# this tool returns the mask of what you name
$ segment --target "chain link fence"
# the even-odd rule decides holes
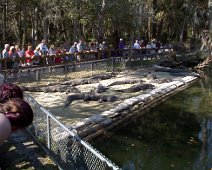
[[[76,134],[72,128],[68,128],[61,123],[49,112],[41,106],[29,95],[25,94],[25,98],[30,104],[34,112],[34,117],[33,124],[27,129],[29,132],[42,147],[53,159],[61,169],[92,170],[118,170],[119,168],[117,166],[95,149],[88,143],[84,141]]]

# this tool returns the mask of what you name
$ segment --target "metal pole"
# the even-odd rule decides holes
[[[68,69],[67,64],[66,62],[64,66],[65,72],[65,80],[67,80]]]
[[[49,115],[47,115],[47,145],[49,149],[50,151],[51,149],[51,144],[50,131],[50,122]]]

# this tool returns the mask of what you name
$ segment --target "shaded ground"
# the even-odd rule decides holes
[[[6,142],[1,146],[0,147],[0,169],[3,170],[29,169],[29,170],[33,169],[48,170],[56,170],[58,169],[51,159],[47,156],[45,152],[34,143],[32,139],[29,135],[25,130],[21,130],[23,131],[18,131],[10,136],[7,142]]]

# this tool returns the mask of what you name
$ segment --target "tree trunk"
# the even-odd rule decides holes
[[[186,16],[183,21],[183,24],[182,29],[180,35],[180,42],[183,42],[183,38],[185,25],[186,21]]]
[[[23,7],[23,23],[24,29],[23,33],[22,46],[25,50],[26,48],[26,39],[27,35],[25,34],[27,34],[26,27],[26,7]]]
[[[152,24],[152,37],[155,38],[156,38],[157,28],[157,24],[155,20]],[[157,0],[153,0],[152,6],[153,8],[153,12],[155,13],[157,6]],[[153,15],[155,15],[154,13]]]
[[[6,28],[7,22],[6,24],[7,20],[7,0],[4,0],[3,9],[3,29],[2,34],[3,32],[3,38],[2,36],[3,40],[4,45],[6,42]]]
[[[157,35],[157,39],[160,40],[161,39],[161,35],[163,26],[163,20],[162,18],[158,25]]]

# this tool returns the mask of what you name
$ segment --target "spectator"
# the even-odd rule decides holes
[[[32,49],[32,46],[28,46],[26,53],[25,51],[25,55],[26,61],[25,59],[26,65],[31,66],[32,66],[33,62],[32,63],[34,56],[35,58],[35,55]]]
[[[10,83],[3,83],[5,84],[1,84],[0,87],[0,103],[3,103],[7,101],[12,98],[18,98],[23,99],[23,93],[20,87],[14,84]]]
[[[77,43],[78,42],[74,42],[74,43],[69,50],[70,55],[71,54],[75,54],[74,53],[78,52]]]
[[[73,55],[71,55],[71,60],[75,60],[75,56],[78,51],[77,46],[77,42],[74,42],[74,43],[69,50],[69,53]]]
[[[31,124],[33,120],[33,112],[29,104],[23,100],[19,98],[15,98],[9,100],[2,105],[0,105],[0,135],[1,133],[0,140],[0,144],[1,144],[9,137],[10,133],[14,131],[19,129],[24,128]]]
[[[134,49],[141,49],[141,47],[138,40],[135,40],[135,42],[133,46]]]
[[[19,58],[20,58],[17,52],[16,53],[16,49],[13,45],[12,47],[11,45],[9,53],[9,58],[13,59],[12,60],[11,63],[11,67],[14,68],[18,68],[20,64],[20,60],[15,60]]]
[[[122,38],[121,38],[118,45],[119,50],[120,50],[118,54],[119,56],[123,56],[124,54],[124,50],[126,45]]]
[[[64,51],[65,52],[69,52],[70,46],[68,42],[69,41],[65,41],[62,47]]]
[[[48,46],[47,48],[46,41],[43,39],[39,45],[37,46],[40,48],[42,55],[48,55],[49,53]]]
[[[9,44],[5,44],[5,47],[3,51],[2,52],[2,58],[8,58],[9,56],[10,45]]]
[[[62,53],[62,51],[59,47],[56,51],[56,55],[54,63],[55,62],[57,64],[59,64],[63,62],[63,58],[60,56]]]
[[[80,39],[78,44],[77,45],[77,49],[79,53],[83,53],[85,49],[85,47],[86,47],[84,42],[83,39]],[[78,54],[77,56],[77,60],[81,61],[82,59],[83,61],[83,54]]]
[[[7,59],[6,64],[6,68],[3,69],[11,69],[13,64],[13,63],[10,59],[9,61],[9,57],[10,45],[9,44],[5,44],[5,47],[3,51],[2,52],[2,57],[3,59]]]
[[[37,65],[36,66],[40,65],[41,61],[41,58],[42,54],[40,49],[41,48],[37,46],[34,51],[35,58],[34,56],[33,61],[33,65]]]
[[[122,50],[125,48],[125,43],[122,38],[121,38],[118,45],[118,48]]]
[[[107,59],[107,54],[106,49],[107,51],[108,47],[105,41],[103,41],[102,44],[99,45],[99,49],[101,50],[101,58],[105,59],[106,57]]]
[[[0,109],[0,144],[2,144],[9,136],[12,131],[28,126],[32,121],[33,117],[33,113],[31,108],[27,102],[23,101],[23,93],[19,86],[10,83],[6,83],[1,85],[0,86],[0,104],[1,102]]]
[[[23,57],[24,55],[24,49],[20,49],[19,45],[15,45],[16,52],[18,53],[19,57]]]
[[[51,45],[49,49],[49,55],[56,55],[56,51],[54,45]]]

